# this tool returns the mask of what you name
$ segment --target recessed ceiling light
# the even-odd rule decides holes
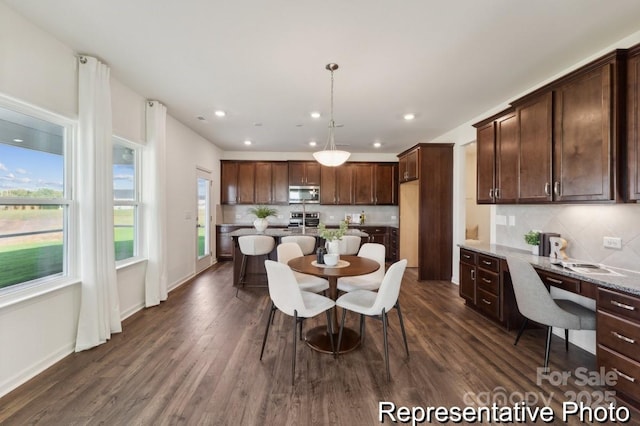
[[[196,118],[201,121],[206,121],[205,117],[201,116],[197,116]]]
[[[312,118],[316,119],[321,117],[321,114],[318,112],[311,112],[310,115]]]
[[[226,112],[222,110],[217,110],[214,112],[215,116],[220,117],[224,117],[226,116]]]
[[[255,122],[253,125],[257,127],[260,127],[264,124],[260,122],[259,122]]]
[[[415,114],[411,113],[408,113],[403,116],[404,120],[410,121],[411,120],[415,119]]]
[[[12,140],[14,141],[12,142],[20,143],[25,141],[22,139],[16,138]]]
[[[252,143],[252,141],[250,140],[245,140],[244,143],[246,145],[251,145]]]
[[[382,144],[379,142],[374,142],[373,146],[377,148],[381,147]]]
[[[299,127],[303,127],[303,124],[297,124],[294,126]]]
[[[314,147],[318,144],[314,141],[310,141],[309,144],[310,146]]]

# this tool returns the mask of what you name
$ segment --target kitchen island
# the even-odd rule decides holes
[[[274,237],[276,245],[271,253],[267,257],[272,260],[277,260],[276,248],[282,237],[293,235],[306,235],[316,237],[316,247],[324,243],[324,239],[318,236],[317,228],[306,228],[304,234],[301,228],[268,228],[263,232],[259,232],[254,228],[242,228],[231,232],[227,235],[233,239],[233,285],[238,287],[240,276],[240,270],[243,256],[238,245],[238,237],[248,235],[265,235]],[[267,286],[266,271],[264,265],[265,256],[248,256],[246,263],[246,276],[247,286]],[[346,234],[360,236],[362,239],[362,244],[368,242],[369,235],[365,232],[355,229],[349,229]]]

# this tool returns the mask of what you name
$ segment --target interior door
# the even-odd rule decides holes
[[[212,184],[210,172],[201,169],[197,169],[197,192],[196,209],[197,213],[196,222],[196,273],[199,273],[211,265],[212,259],[211,241],[212,227],[211,202],[211,190]]]

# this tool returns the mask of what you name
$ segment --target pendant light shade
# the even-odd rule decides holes
[[[338,69],[338,65],[334,63],[329,63],[325,68],[331,72],[331,113],[329,125],[329,135],[324,150],[316,152],[313,155],[317,162],[325,166],[334,167],[338,166],[346,162],[350,155],[350,153],[346,151],[338,150],[336,148],[334,137],[335,124],[333,116],[333,89],[334,85],[333,72]]]

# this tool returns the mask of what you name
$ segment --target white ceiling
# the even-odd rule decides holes
[[[341,65],[335,73],[335,121],[344,126],[336,130],[336,142],[352,152],[376,152],[371,143],[381,141],[380,152],[398,153],[418,142],[426,142],[498,105],[632,33],[640,29],[640,0],[371,0],[227,0],[4,0],[9,6],[77,51],[99,57],[111,67],[113,76],[142,95],[165,103],[171,115],[226,151],[314,151],[306,144],[315,139],[321,147],[326,142],[329,109],[330,75],[324,66],[331,61]],[[227,110],[228,116],[221,120],[213,116],[214,109]],[[402,114],[415,111],[417,118],[411,122],[403,121]],[[309,117],[310,111],[320,111],[324,116],[317,121]],[[255,141],[251,148],[243,145],[244,139]]]

